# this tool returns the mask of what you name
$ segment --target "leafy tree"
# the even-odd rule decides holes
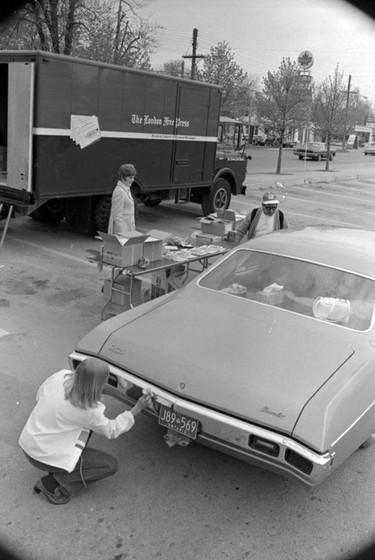
[[[235,61],[235,57],[229,45],[225,42],[221,42],[215,47],[211,47],[210,54],[206,55],[204,59],[202,71],[197,71],[197,78],[205,82],[216,84],[221,86],[222,90],[222,114],[234,118],[238,117],[243,115],[244,107],[246,107],[249,93],[249,87],[248,76]]]
[[[144,0],[29,0],[18,14],[17,18],[6,22],[0,29],[0,48],[13,49],[36,49],[68,55],[80,56],[95,60],[145,68],[150,68],[150,55],[156,48],[155,32],[157,27],[142,21],[137,15],[136,10],[144,4]]]
[[[284,136],[290,131],[308,122],[310,118],[311,102],[311,94],[312,88],[309,77],[302,77],[301,71],[296,62],[291,62],[289,58],[284,58],[276,72],[268,72],[267,77],[263,78],[263,89],[257,100],[258,113],[260,117],[264,117],[272,124],[274,129],[279,136],[279,150],[276,173],[279,174],[281,170],[282,150]]]
[[[174,59],[176,60],[171,60],[164,63],[157,69],[158,72],[172,76],[181,77],[189,77],[185,75],[184,62],[179,59]]]
[[[328,76],[317,88],[314,102],[313,113],[313,119],[316,127],[321,133],[327,144],[327,155],[328,155],[330,144],[333,137],[342,133],[347,124],[347,122],[345,86],[343,82],[343,73],[340,73],[337,65],[333,76]],[[329,159],[327,156],[326,161],[326,170],[329,171]]]

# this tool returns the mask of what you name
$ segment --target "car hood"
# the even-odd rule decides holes
[[[274,428],[282,432],[291,433],[304,406],[321,387],[353,353],[345,329],[281,309],[196,287],[193,298],[188,289],[180,292],[171,300],[126,322],[127,313],[122,315],[124,324],[111,332],[101,347],[99,355],[110,362],[184,398],[259,424]]]

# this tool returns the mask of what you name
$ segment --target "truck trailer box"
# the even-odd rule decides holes
[[[116,183],[118,167],[123,163],[132,162],[137,170],[137,187],[143,194],[163,189],[212,186],[220,107],[220,90],[217,86],[156,73],[39,51],[0,51],[0,143],[7,148],[7,176],[0,181],[0,196],[12,198],[17,202],[31,204],[53,199],[94,195],[110,195]]]

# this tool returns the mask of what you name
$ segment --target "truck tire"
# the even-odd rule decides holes
[[[63,199],[51,199],[30,213],[30,217],[42,223],[47,223],[57,225],[64,218],[65,212],[65,203]]]
[[[159,197],[155,195],[151,195],[149,196],[145,196],[142,200],[143,204],[147,207],[155,207],[159,205],[162,201],[163,200],[162,197]]]
[[[210,193],[202,195],[201,204],[202,210],[204,215],[207,215],[211,213],[217,212],[218,209],[226,209],[229,207],[231,199],[231,189],[230,185],[227,180],[223,178],[219,178],[216,182],[212,187]]]
[[[97,231],[108,232],[108,226],[109,222],[111,207],[111,196],[102,196],[99,200],[96,207],[95,214],[95,227]]]

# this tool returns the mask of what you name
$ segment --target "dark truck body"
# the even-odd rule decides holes
[[[224,157],[216,158],[221,95],[218,86],[138,70],[39,51],[0,51],[0,201],[33,210],[35,215],[50,217],[60,218],[64,215],[72,222],[91,221],[94,214],[100,217],[97,226],[103,227],[103,215],[107,214],[111,194],[117,180],[117,170],[122,163],[133,163],[138,171],[133,192],[142,201],[153,206],[165,198],[187,198],[201,204],[205,214],[219,206],[228,207],[231,195],[241,193],[246,172],[246,154],[239,150],[240,144],[224,151]],[[224,201],[219,195],[225,193]]]

